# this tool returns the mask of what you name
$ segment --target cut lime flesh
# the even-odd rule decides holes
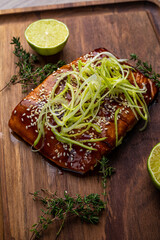
[[[160,189],[160,143],[158,143],[152,150],[148,159],[148,162],[147,167],[152,180],[155,186],[159,189]]]
[[[28,27],[25,32],[25,37],[30,46],[41,55],[52,55],[57,53],[62,50],[66,43],[68,39],[69,35],[69,31],[66,25],[63,23],[57,20],[53,19],[43,19],[32,23]]]

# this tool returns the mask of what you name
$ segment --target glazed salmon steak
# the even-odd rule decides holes
[[[99,133],[94,130],[94,135],[97,138],[105,138],[105,140],[92,143],[87,143],[87,146],[92,146],[96,151],[87,149],[75,144],[73,144],[71,149],[67,143],[57,140],[57,138],[49,128],[45,128],[45,137],[39,141],[35,148],[39,149],[39,152],[47,158],[59,166],[68,170],[81,173],[85,173],[90,170],[92,170],[97,163],[103,156],[109,154],[116,146],[116,137],[114,113],[116,109],[120,109],[119,116],[117,122],[118,139],[122,139],[126,134],[127,132],[131,130],[138,120],[130,107],[122,105],[120,101],[116,101],[107,96],[101,105],[96,118],[96,122],[100,127],[102,131]],[[99,53],[107,51],[104,49],[98,49],[89,53],[62,67],[45,79],[43,83],[41,84],[31,92],[17,105],[13,111],[9,122],[9,126],[12,130],[14,132],[31,145],[33,145],[38,135],[37,124],[37,120],[42,108],[47,101],[52,89],[57,81],[57,77],[62,72],[66,72],[71,70],[74,63],[75,67],[78,63],[78,59],[85,63],[88,58],[92,58]],[[146,91],[143,95],[146,103],[148,105],[152,102],[157,92],[157,89],[154,82],[153,82],[138,71],[133,71],[136,82],[139,87],[146,86]],[[93,130],[90,129],[83,133],[83,137],[86,139],[92,137]],[[128,78],[130,82],[134,82],[130,74]]]

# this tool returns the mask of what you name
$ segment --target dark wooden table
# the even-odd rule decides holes
[[[27,44],[24,37],[24,31],[30,22],[43,18],[56,18],[66,23],[70,31],[70,38],[63,51],[56,56],[48,58],[41,58],[42,62],[55,61],[62,59],[69,62],[93,49],[100,47],[106,48],[121,58],[129,58],[130,53],[136,53],[142,59],[151,63],[156,71],[160,71],[160,13],[158,1],[114,1],[110,0],[106,4],[105,1],[78,3],[30,8],[16,9],[0,11],[0,47],[1,51],[0,66],[0,89],[4,86],[16,71],[14,63],[16,59],[12,53],[13,47],[10,43],[12,36],[20,36],[21,42],[26,50],[32,51]],[[143,124],[141,120],[126,137],[123,142],[110,156],[112,166],[116,168],[116,172],[107,182],[107,207],[101,218],[100,223],[96,226],[81,224],[77,219],[67,221],[59,239],[72,240],[132,240],[160,240],[160,193],[153,185],[147,171],[147,159],[151,150],[160,140],[160,106],[158,97],[156,102],[150,107],[150,121],[147,128],[144,132],[138,131]],[[33,153],[29,145],[13,135],[8,128],[8,121],[12,111],[24,95],[21,91],[21,85],[15,85],[0,93],[0,239],[9,240],[28,240],[30,236],[29,228],[37,221],[40,211],[40,206],[33,201],[29,193],[44,188],[61,195],[66,190],[73,195],[79,193],[83,195],[93,193],[102,193],[101,180],[98,172],[94,171],[82,176],[61,170],[38,153]],[[56,223],[42,238],[48,240],[53,239],[60,223]]]

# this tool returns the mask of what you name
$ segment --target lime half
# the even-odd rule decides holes
[[[148,163],[147,165],[149,173],[153,182],[156,187],[160,190],[160,143],[158,143],[152,150],[148,159]]]
[[[63,23],[57,20],[53,19],[41,19],[29,25],[25,31],[25,37],[30,46],[38,53],[46,56],[55,54],[61,51],[65,45],[68,39],[69,35],[69,31],[66,25]]]

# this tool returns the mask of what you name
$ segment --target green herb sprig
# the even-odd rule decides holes
[[[20,42],[20,38],[18,37],[13,37],[10,44],[14,45],[14,52],[13,50],[14,55],[18,58],[18,61],[15,63],[18,68],[18,72],[17,75],[13,75],[10,80],[0,92],[4,90],[7,87],[11,85],[16,85],[14,84],[20,83],[22,86],[22,92],[27,92],[27,87],[31,85],[32,87],[33,88],[40,84],[46,77],[53,73],[53,71],[57,70],[57,69],[65,64],[65,62],[61,60],[59,61],[55,64],[49,63],[45,65],[42,67],[36,65],[40,62],[37,55],[33,54],[30,53],[23,49],[23,48]]]
[[[130,60],[131,60],[135,61],[136,65],[135,67],[148,78],[152,79],[156,84],[159,88],[160,86],[160,75],[159,73],[155,73],[155,71],[153,69],[151,64],[148,64],[148,62],[144,62],[140,60],[138,56],[135,54],[131,54],[130,56]]]
[[[106,196],[106,190],[107,182],[107,178],[111,176],[115,171],[115,168],[114,168],[110,166],[109,166],[108,162],[109,164],[109,159],[107,157],[103,156],[99,163],[100,163],[100,168],[99,172],[102,176],[102,185],[104,192],[103,190],[103,195]]]
[[[39,239],[42,235],[42,234],[48,227],[48,226],[56,221],[60,221],[61,223],[60,227],[56,234],[55,239],[58,237],[64,225],[66,219],[70,217],[79,217],[83,223],[84,222],[85,222],[93,224],[97,224],[99,221],[100,214],[105,208],[105,203],[101,200],[99,195],[97,194],[92,194],[83,197],[79,195],[76,195],[76,197],[72,197],[66,192],[64,192],[64,198],[58,197],[56,193],[51,193],[46,190],[42,189],[42,190],[45,194],[45,197],[41,196],[39,191],[32,193],[33,197],[34,200],[38,200],[42,203],[45,208],[46,209],[41,210],[43,214],[40,217],[38,223],[34,224],[31,229],[32,235],[30,239]]]

